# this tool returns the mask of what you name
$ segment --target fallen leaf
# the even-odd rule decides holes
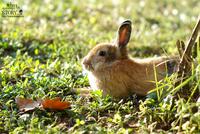
[[[25,112],[29,111],[34,110],[34,109],[39,107],[41,103],[40,101],[34,101],[31,99],[27,99],[19,97],[18,96],[15,100],[16,104],[19,106],[19,110],[23,112]]]
[[[56,98],[51,100],[49,99],[41,100],[37,100],[35,101],[31,99],[29,99],[17,97],[15,100],[17,105],[18,105],[20,111],[23,112],[31,111],[37,108],[42,109],[42,110],[45,109],[59,110],[63,110],[70,107],[70,103],[68,102],[62,102],[60,98]]]
[[[61,99],[60,98],[56,98],[51,100],[49,99],[43,100],[42,103],[42,107],[45,109],[62,110],[63,110],[70,107],[70,103],[68,102],[61,102]]]

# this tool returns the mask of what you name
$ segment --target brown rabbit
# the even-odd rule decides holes
[[[88,72],[89,79],[90,83],[92,89],[102,89],[104,95],[108,94],[116,98],[126,97],[130,95],[135,93],[139,95],[145,95],[152,89],[156,87],[154,81],[157,76],[157,80],[163,79],[166,75],[173,72],[175,68],[176,64],[176,58],[159,57],[155,58],[139,59],[133,59],[129,58],[127,51],[127,45],[129,41],[131,34],[131,21],[126,19],[120,26],[118,30],[118,35],[116,43],[105,43],[99,44],[93,48],[83,60],[82,65]],[[156,77],[154,75],[156,73]]]

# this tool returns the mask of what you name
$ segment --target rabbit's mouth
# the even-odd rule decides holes
[[[86,65],[85,68],[89,71],[90,71],[94,70],[92,66],[93,65]]]
[[[91,64],[87,64],[89,63],[85,64],[83,62],[83,67],[84,69],[89,71],[93,71],[94,69]]]

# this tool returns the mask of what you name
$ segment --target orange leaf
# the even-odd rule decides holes
[[[36,108],[39,108],[41,102],[39,101],[34,101],[30,99],[28,99],[17,97],[15,100],[19,108],[19,110],[25,112],[33,110]]]
[[[56,98],[51,100],[49,99],[43,100],[42,103],[43,108],[46,109],[61,110],[63,110],[70,107],[70,103],[68,102],[62,102],[61,103],[60,98]]]

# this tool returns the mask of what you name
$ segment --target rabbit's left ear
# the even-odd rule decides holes
[[[126,46],[128,43],[130,39],[131,35],[131,31],[132,29],[131,24],[132,24],[130,20],[127,20],[123,22],[120,26],[118,30],[118,32],[117,43],[118,47],[122,48]]]

